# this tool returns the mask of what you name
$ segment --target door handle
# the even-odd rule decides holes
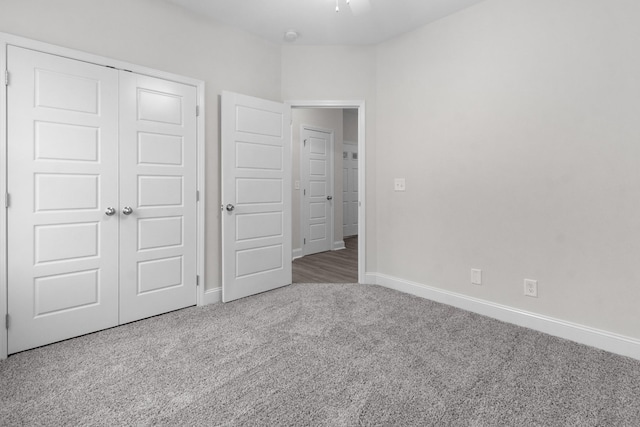
[[[127,206],[125,208],[124,206],[122,213],[125,215],[130,215],[133,211],[133,209],[131,207]]]
[[[106,215],[109,216],[113,216],[116,212],[116,210],[112,207],[108,207],[105,212]]]
[[[232,212],[235,208],[236,207],[232,204],[227,204],[226,206],[226,210],[230,212]]]
[[[333,198],[333,196],[327,196],[327,200],[331,201]]]

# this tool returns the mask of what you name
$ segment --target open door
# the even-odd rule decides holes
[[[222,211],[222,301],[226,302],[291,284],[292,280],[291,249],[291,156],[290,107],[283,104],[223,91],[221,115]]]

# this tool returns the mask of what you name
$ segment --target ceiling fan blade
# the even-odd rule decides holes
[[[371,8],[370,0],[350,0],[349,5],[350,8],[353,14],[357,16],[368,12],[372,9]]]

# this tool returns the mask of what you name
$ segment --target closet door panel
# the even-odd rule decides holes
[[[8,155],[7,182],[11,200],[8,215],[8,304],[11,321],[9,332],[9,354],[117,325],[118,324],[118,216],[104,215],[107,207],[117,208],[118,198],[118,73],[112,69],[26,49],[10,46],[8,50],[8,64],[11,80],[8,90]]]
[[[120,324],[196,304],[196,87],[127,72],[120,72],[120,196],[121,204],[120,243]],[[121,210],[126,207],[131,209],[128,214]]]

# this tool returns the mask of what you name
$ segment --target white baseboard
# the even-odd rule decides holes
[[[338,250],[347,249],[343,240],[339,240],[341,241],[337,241],[333,242],[333,249],[331,250]]]
[[[375,284],[400,291],[490,317],[499,320],[528,328],[562,338],[625,356],[640,360],[640,340],[542,315],[444,290],[437,288],[378,273],[366,273],[366,283]]]
[[[377,281],[377,277],[376,273],[366,272],[365,272],[364,276],[364,280],[365,280],[363,284],[372,285],[378,284]]]
[[[294,260],[302,257],[302,248],[296,248],[298,249],[293,249],[292,254],[292,260]]]
[[[217,287],[219,288],[216,288],[205,291],[203,305],[213,304],[216,303],[221,302],[222,291],[222,287]]]

